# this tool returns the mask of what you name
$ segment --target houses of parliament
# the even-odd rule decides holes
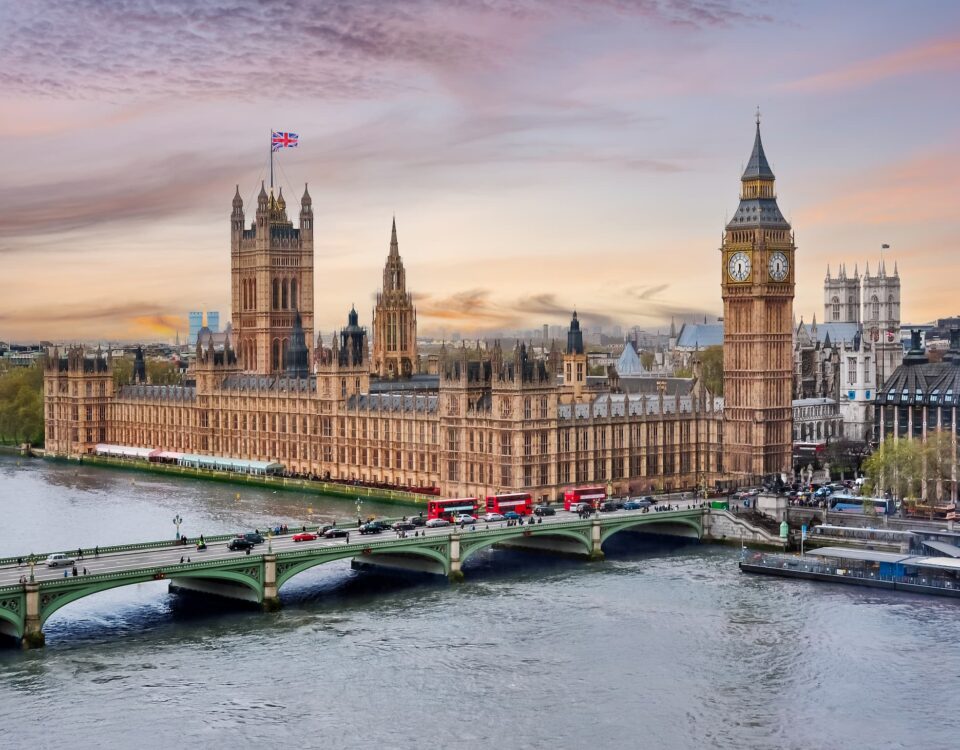
[[[539,500],[554,500],[571,484],[602,484],[618,493],[706,487],[733,474],[749,478],[790,470],[791,334],[794,268],[792,232],[779,211],[758,125],[751,159],[741,181],[740,206],[725,231],[718,264],[725,311],[725,399],[707,391],[696,371],[691,379],[589,374],[579,319],[574,311],[565,342],[537,355],[523,342],[506,351],[499,346],[442,348],[434,375],[418,373],[417,320],[394,222],[369,334],[355,308],[346,313],[346,326],[326,339],[314,331],[314,229],[312,199],[305,188],[296,223],[289,217],[284,195],[262,187],[249,225],[238,189],[230,214],[232,329],[223,346],[201,337],[183,386],[146,383],[142,360],[135,363],[132,382],[115,385],[110,357],[76,347],[49,352],[44,375],[46,444],[48,454],[73,456],[94,453],[103,445],[145,449],[167,455],[192,454],[279,463],[293,474],[434,490],[446,496],[478,496],[514,490],[530,491]]]

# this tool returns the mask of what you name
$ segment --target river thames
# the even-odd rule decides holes
[[[189,745],[223,749],[252,742],[277,747],[490,748],[954,748],[959,743],[952,704],[960,683],[960,606],[954,601],[740,574],[733,549],[623,533],[606,544],[607,561],[595,563],[494,550],[468,561],[464,584],[395,578],[351,570],[346,560],[307,571],[281,590],[282,610],[269,615],[170,595],[163,581],[113,589],[59,609],[46,625],[45,650],[0,649],[0,719],[6,748],[154,748]],[[352,501],[0,456],[0,556],[173,537],[176,513],[188,537],[356,515]],[[398,514],[401,508],[367,502],[362,513]]]

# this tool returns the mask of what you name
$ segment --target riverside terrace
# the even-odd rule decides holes
[[[575,514],[561,511],[541,523],[517,526],[478,523],[473,529],[454,527],[427,529],[422,537],[388,538],[355,535],[348,543],[341,539],[324,539],[295,543],[291,534],[273,537],[252,555],[228,550],[230,535],[206,537],[207,550],[197,551],[195,546],[166,541],[101,548],[96,556],[93,549],[86,549],[78,565],[86,568],[89,574],[64,577],[62,568],[48,568],[43,562],[47,554],[33,556],[36,566],[18,565],[18,557],[0,559],[0,633],[20,640],[26,649],[44,646],[43,625],[54,612],[74,601],[112,588],[155,580],[170,580],[170,588],[249,602],[269,611],[281,606],[277,591],[295,575],[315,566],[349,557],[358,566],[381,567],[447,576],[451,580],[462,580],[462,564],[477,551],[494,545],[577,556],[594,560],[603,559],[602,544],[613,534],[629,530],[719,541],[744,541],[781,548],[781,540],[723,510],[689,507],[678,510],[656,512],[618,511],[583,520]],[[191,562],[179,562],[187,553]]]

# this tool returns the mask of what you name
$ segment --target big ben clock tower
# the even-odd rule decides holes
[[[775,179],[764,152],[761,139],[758,113],[755,140],[751,157],[741,180],[740,204],[725,230],[721,255],[722,295],[724,306],[724,470],[746,481],[757,480],[766,475],[790,472],[792,457],[792,307],[795,283],[795,246],[791,228],[778,208],[774,187]]]

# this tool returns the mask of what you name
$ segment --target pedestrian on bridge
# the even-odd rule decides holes
[[[348,531],[345,536],[345,543],[349,544],[349,542],[350,536]]]
[[[22,566],[23,560],[23,558],[18,556],[17,563],[18,568]]]
[[[99,548],[97,545],[95,548],[95,557],[99,557]],[[202,537],[201,535],[201,539],[202,541]]]

